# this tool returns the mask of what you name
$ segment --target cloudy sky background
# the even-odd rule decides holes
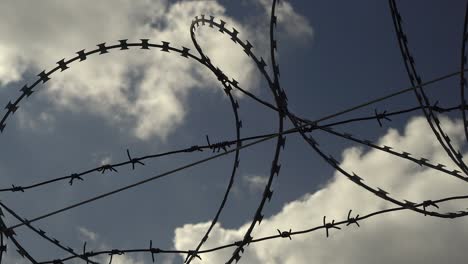
[[[205,143],[205,134],[214,142],[235,138],[234,120],[229,101],[212,74],[198,63],[174,54],[151,50],[131,49],[88,58],[85,62],[74,62],[67,71],[56,74],[31,97],[23,101],[18,111],[8,119],[6,128],[0,139],[2,146],[0,157],[1,188],[16,185],[23,185],[86,170],[104,164],[125,161],[127,148],[137,157]],[[256,55],[268,58],[268,28],[270,0],[225,1],[87,1],[73,2],[1,0],[0,8],[0,105],[18,97],[21,86],[35,82],[37,73],[55,67],[57,61],[74,56],[76,51],[93,49],[99,43],[113,44],[123,38],[133,42],[146,37],[153,43],[168,41],[174,46],[193,48],[188,28],[194,16],[206,13],[221,18],[240,32],[240,38],[252,42]],[[291,1],[280,6],[278,34],[281,82],[288,95],[290,110],[299,116],[314,119],[409,86],[399,52],[387,3],[374,1]],[[39,221],[35,225],[71,248],[81,249],[86,240],[89,250],[136,248],[147,248],[151,239],[155,247],[187,250],[196,246],[214,215],[226,188],[233,157],[227,156],[85,206]],[[461,263],[466,259],[467,219],[439,220],[409,212],[399,212],[376,217],[361,223],[361,228],[349,226],[326,237],[324,231],[250,245],[241,260],[246,263],[309,263],[311,259],[319,263]],[[274,183],[274,197],[265,210],[266,218],[254,232],[254,237],[277,234],[277,230],[299,230],[321,225],[322,218],[343,220],[350,209],[361,215],[392,206],[357,187],[330,168],[297,136],[288,136],[286,148],[281,157],[281,173]],[[324,149],[340,158],[345,167],[363,175],[370,186],[379,186],[399,198],[418,201],[466,194],[467,187],[452,178],[324,134],[314,133]],[[399,2],[410,44],[423,79],[428,80],[457,70],[459,64],[464,2],[421,1]],[[93,174],[72,187],[62,182],[21,193],[2,193],[0,199],[24,217],[31,218],[208,156],[208,151],[145,161],[146,167],[119,168],[119,173]],[[226,208],[204,248],[238,241],[246,229],[261,197],[272,157],[273,143],[263,143],[241,151],[240,168]],[[381,129],[375,121],[339,127],[344,131],[453,167],[418,112],[386,121]],[[202,47],[216,65],[246,88],[265,100],[272,100],[264,81],[244,52],[225,35],[207,27],[196,31]],[[242,136],[274,132],[276,114],[237,94],[243,123]],[[39,260],[61,257],[65,254],[21,226],[17,231],[19,241]],[[432,86],[427,93],[442,106],[458,105],[458,80],[452,79]],[[407,94],[352,113],[341,118],[372,114],[375,108],[389,111],[416,106],[414,94]],[[463,129],[458,112],[443,117],[443,126],[455,144],[465,152]],[[202,256],[202,263],[222,263],[233,253],[229,249]],[[113,263],[151,263],[151,258],[146,254],[115,257]],[[157,261],[164,263],[181,263],[184,257],[157,255]],[[24,263],[10,244],[6,263]],[[446,204],[441,210],[462,210],[468,207],[464,201]],[[17,222],[7,215],[4,219],[9,226]]]

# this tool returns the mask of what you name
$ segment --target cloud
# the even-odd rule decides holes
[[[249,187],[251,191],[254,191],[263,190],[268,181],[268,177],[264,176],[254,175],[244,175],[242,178],[242,179]]]
[[[421,215],[407,210],[373,217],[360,223],[360,228],[354,225],[342,226],[342,230],[331,229],[330,237],[326,239],[324,230],[296,236],[290,240],[286,238],[267,241],[249,245],[243,256],[244,263],[283,264],[320,263],[378,263],[463,263],[468,256],[464,247],[468,242],[467,219],[444,220]],[[439,199],[447,196],[466,195],[468,187],[458,179],[393,157],[375,150],[365,151],[359,147],[351,147],[342,152],[342,165],[362,175],[366,182],[375,187],[381,187],[395,197],[420,202],[427,199]],[[335,173],[332,179],[323,189],[286,204],[279,213],[263,221],[255,230],[253,236],[259,237],[277,234],[277,229],[283,231],[291,229],[295,231],[322,225],[322,216],[327,215],[327,220],[345,220],[349,210],[353,208],[353,215],[358,214],[363,215],[392,205],[361,189],[339,173]],[[423,117],[411,119],[402,134],[394,129],[389,129],[377,144],[391,146],[395,149],[411,152],[415,156],[423,156],[436,163],[441,163],[454,168],[443,149],[438,145]],[[208,223],[186,224],[175,230],[174,246],[178,249],[193,249],[208,227]],[[227,229],[218,224],[204,248],[209,248],[241,240],[248,224],[236,229]],[[456,147],[463,142],[463,127],[461,122],[443,118],[442,125]],[[231,255],[232,249],[224,250],[202,255],[203,261],[193,263],[224,263]],[[439,208],[442,211],[465,210],[467,201],[450,203]]]
[[[20,54],[15,54],[12,48],[0,44],[0,86],[5,85],[11,82],[18,81],[21,77],[21,73],[25,71],[25,66],[22,58]]]
[[[285,33],[289,36],[298,39],[305,39],[313,37],[313,29],[309,22],[306,18],[295,11],[293,7],[289,2],[285,1],[278,1],[276,9],[276,13],[278,24],[277,24],[282,30]],[[264,9],[266,14],[270,16],[272,1],[268,0],[258,0]]]
[[[7,0],[0,3],[0,34],[5,37],[0,41],[0,86],[19,81],[18,88],[25,84],[22,78],[31,82],[36,79],[29,72],[37,73],[55,67],[57,61],[74,56],[81,49],[94,49],[98,43],[117,44],[120,39],[138,41],[142,38],[149,38],[153,44],[168,41],[175,46],[185,46],[196,52],[190,38],[189,27],[194,16],[204,14],[225,20],[228,28],[235,27],[241,39],[250,39],[255,46],[255,41],[264,42],[268,37],[266,28],[260,28],[256,23],[246,26],[226,15],[224,7],[215,1],[180,1],[172,4],[162,0],[131,1],[127,0],[85,1],[75,2]],[[110,124],[121,126],[125,123],[137,138],[146,139],[154,136],[164,139],[183,121],[186,115],[184,104],[191,92],[208,91],[206,87],[219,87],[218,81],[203,67],[180,56],[157,51],[134,50],[123,52],[114,50],[107,54],[89,57],[85,62],[74,62],[66,71],[52,75],[52,79],[46,85],[46,90],[40,93],[59,110],[84,111],[101,116]],[[203,48],[215,64],[231,77],[239,81],[241,87],[252,90],[258,83],[258,75],[253,63],[229,37],[209,28],[203,28],[196,31]],[[283,20],[288,32],[298,35],[298,39],[312,32],[305,18],[296,13],[289,3],[284,3],[278,12],[278,17]]]
[[[53,130],[54,125],[55,121],[55,117],[51,114],[46,112],[40,112],[37,116],[33,116],[33,114],[27,111],[18,111],[16,118],[18,119],[18,123],[20,127],[20,128],[30,130],[41,131],[52,132]]]
[[[142,261],[138,261],[131,257],[127,255],[114,255],[112,258],[112,264],[144,264],[144,262]],[[100,263],[109,263],[110,259],[110,257],[108,256],[101,256],[97,258]]]
[[[228,22],[228,27],[235,27],[241,32],[239,36],[246,39],[249,35],[249,30],[226,16],[224,7],[214,1],[186,1],[170,4],[165,1],[138,1],[120,0],[67,2],[45,1],[37,2],[7,0],[0,3],[0,34],[4,36],[0,42],[0,85],[5,85],[23,79],[34,81],[35,77],[29,75],[30,71],[35,73],[55,67],[55,61],[74,56],[76,52],[82,49],[94,49],[98,43],[117,44],[121,38],[134,42],[147,37],[155,44],[165,40],[178,47],[185,46],[196,52],[190,40],[189,27],[194,16],[202,14],[211,14]],[[90,57],[84,62],[72,63],[69,70],[52,75],[52,79],[46,84],[47,90],[39,92],[60,110],[85,111],[98,115],[107,120],[109,124],[124,124],[124,121],[133,121],[133,134],[140,139],[147,139],[154,136],[164,139],[167,135],[183,122],[186,112],[184,102],[194,88],[207,91],[207,87],[219,86],[215,78],[198,64],[180,56],[157,51],[143,51],[135,49],[127,52],[112,51],[108,54]],[[247,56],[239,56],[244,52],[237,46],[237,53],[223,47],[234,45],[230,39],[216,31],[207,29],[201,36],[210,56],[228,73],[234,75],[244,88],[251,89],[255,86],[254,66]],[[18,89],[25,83],[20,83]]]
[[[107,243],[103,242],[99,235],[95,232],[83,227],[77,227],[80,236],[84,238],[85,241],[92,242],[92,245],[96,245],[97,250],[93,251],[109,250],[110,248]],[[136,259],[132,256],[123,254],[124,255],[116,255],[112,256],[112,264],[144,264],[144,262]],[[102,255],[99,255],[92,259],[100,263],[110,263],[110,256],[106,254]],[[75,263],[81,263],[82,260],[75,259]]]
[[[88,240],[92,241],[96,241],[98,237],[98,235],[96,233],[89,230],[83,227],[79,227],[77,228],[80,235],[81,236],[83,237],[85,241]]]
[[[111,164],[112,160],[112,158],[110,157],[105,157],[101,159],[99,163],[100,163],[101,167],[103,165]]]

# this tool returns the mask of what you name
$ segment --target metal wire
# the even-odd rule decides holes
[[[402,27],[402,17],[394,0],[389,0],[390,9],[400,49],[411,87],[380,97],[312,121],[298,116],[289,110],[287,95],[280,82],[280,69],[276,57],[278,42],[275,37],[275,28],[278,22],[276,14],[277,0],[273,0],[269,26],[270,59],[272,66],[273,78],[269,75],[265,60],[254,53],[252,44],[247,40],[241,40],[236,28],[228,29],[225,21],[202,15],[195,17],[190,26],[190,35],[198,54],[192,54],[187,47],[176,48],[166,41],[156,44],[147,39],[131,42],[125,39],[114,45],[98,44],[96,49],[89,51],[79,50],[73,58],[59,60],[55,68],[39,73],[35,82],[23,86],[20,90],[20,95],[14,100],[8,101],[4,115],[0,120],[0,133],[6,128],[6,122],[18,109],[21,102],[39,89],[40,85],[47,82],[57,73],[66,70],[75,62],[85,61],[89,56],[106,54],[114,50],[127,51],[137,48],[150,51],[160,51],[181,56],[195,61],[210,70],[220,82],[226,95],[229,99],[234,116],[236,139],[225,139],[216,143],[211,143],[207,134],[207,144],[193,145],[189,147],[134,158],[128,148],[126,152],[128,160],[100,166],[72,174],[22,186],[14,184],[10,187],[0,188],[0,192],[13,192],[18,194],[52,184],[60,182],[68,183],[72,188],[77,181],[87,184],[86,179],[95,172],[105,173],[110,172],[118,173],[117,168],[130,165],[134,171],[137,166],[144,166],[149,160],[179,154],[187,154],[211,150],[212,155],[165,172],[44,214],[28,219],[21,217],[17,210],[9,207],[4,202],[0,202],[0,264],[7,249],[5,238],[11,242],[18,253],[32,263],[63,263],[77,258],[92,264],[100,263],[92,257],[104,255],[110,256],[109,263],[112,263],[113,256],[134,253],[149,253],[154,263],[156,254],[186,254],[185,262],[189,263],[195,259],[202,260],[201,255],[215,251],[233,248],[231,256],[225,263],[239,262],[246,248],[251,244],[273,239],[283,239],[292,240],[293,236],[306,234],[323,229],[326,237],[349,226],[359,227],[365,219],[398,211],[410,210],[425,216],[454,219],[468,215],[468,211],[440,212],[438,204],[455,200],[468,199],[468,195],[415,202],[395,198],[380,187],[373,187],[365,183],[361,175],[345,170],[335,158],[324,151],[312,133],[317,130],[362,145],[443,173],[468,183],[468,169],[460,152],[454,148],[449,137],[443,130],[437,114],[461,110],[466,138],[468,140],[468,123],[465,112],[468,108],[464,99],[466,82],[464,76],[466,62],[465,47],[467,41],[468,5],[466,10],[463,33],[460,70],[424,83],[416,69],[413,57],[408,46],[408,39]],[[219,206],[202,238],[194,249],[181,250],[161,249],[153,246],[152,240],[147,248],[122,249],[113,249],[98,251],[87,251],[85,242],[82,253],[64,245],[41,229],[35,227],[33,223],[162,178],[234,152],[233,162],[229,180]],[[340,221],[321,219],[323,224],[304,230],[273,230],[274,235],[256,238],[252,237],[252,231],[262,222],[264,215],[263,211],[273,195],[272,185],[281,168],[280,159],[281,151],[285,148],[286,137],[298,133],[305,141],[326,163],[349,179],[353,183],[383,199],[397,205],[393,208],[378,211],[365,215],[352,217],[352,210],[349,210],[345,219]],[[240,150],[274,139],[276,141],[269,176],[261,198],[254,212],[250,223],[241,240],[207,249],[202,248],[219,219],[228,200],[240,162]],[[417,157],[406,151],[394,149],[390,146],[381,146],[368,140],[334,129],[340,125],[374,120],[381,127],[393,117],[409,113],[417,110],[422,111],[438,142],[461,171],[439,163],[430,162],[427,158]],[[218,67],[214,65],[198,43],[196,34],[197,28],[207,26],[230,37],[235,44],[239,45],[256,66],[259,72],[267,82],[274,99],[273,103],[264,100],[243,88],[235,79],[231,79]],[[277,129],[274,133],[241,137],[242,123],[239,112],[240,105],[231,92],[235,89],[277,114]],[[21,227],[25,227],[31,230],[44,240],[67,253],[67,257],[38,261],[19,243],[15,230]],[[379,112],[375,109],[372,115],[350,118],[323,124],[325,121],[411,91],[416,95],[418,106],[398,110],[392,109]],[[460,90],[461,104],[456,106],[442,107],[431,103],[425,92],[429,85],[455,76],[460,76]],[[4,215],[2,208],[20,222],[8,226],[3,219]],[[292,126],[286,130],[288,119]]]

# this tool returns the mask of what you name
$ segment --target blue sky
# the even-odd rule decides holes
[[[175,54],[151,50],[131,49],[88,58],[55,75],[21,104],[17,112],[7,120],[7,125],[0,137],[2,148],[0,159],[1,188],[26,185],[128,160],[126,150],[135,158],[206,143],[206,134],[213,143],[235,138],[234,118],[229,101],[215,77],[200,64]],[[252,43],[254,52],[269,64],[268,29],[270,0],[227,1],[131,1],[37,2],[4,0],[0,4],[0,76],[0,105],[16,99],[20,88],[35,81],[41,71],[55,67],[57,61],[74,56],[81,49],[91,50],[99,43],[117,44],[122,38],[133,42],[148,38],[153,43],[168,41],[176,47],[185,46],[196,52],[190,39],[190,23],[195,15],[212,14],[238,30],[241,38]],[[387,1],[288,1],[279,6],[277,33],[281,83],[288,96],[289,110],[298,116],[313,120],[410,86],[400,54]],[[86,241],[88,250],[147,248],[151,239],[156,248],[185,250],[193,249],[216,212],[229,180],[234,156],[229,155],[40,221],[33,224],[79,252]],[[464,219],[445,221],[407,212],[399,212],[369,220],[358,229],[344,228],[327,239],[322,232],[295,236],[292,241],[280,239],[248,246],[241,261],[248,263],[308,263],[311,258],[320,263],[395,263],[438,263],[448,258],[450,263],[460,263],[466,256],[463,246],[468,240]],[[271,235],[280,230],[308,228],[321,224],[323,215],[338,219],[345,217],[349,209],[363,214],[392,206],[354,185],[328,165],[298,135],[290,135],[281,156],[281,173],[273,182],[274,196],[265,208],[265,219],[253,236]],[[404,199],[425,200],[466,193],[464,186],[446,175],[386,155],[320,132],[314,133],[321,147],[339,159],[345,167],[367,176],[366,180]],[[423,80],[430,80],[458,70],[465,4],[458,1],[398,1],[409,43]],[[0,200],[24,217],[29,219],[212,155],[210,150],[145,160],[145,166],[119,167],[118,172],[94,173],[70,186],[66,180],[23,192],[2,192]],[[240,164],[228,202],[205,248],[240,240],[258,205],[270,169],[274,146],[272,141],[241,150]],[[341,126],[337,129],[454,167],[440,147],[418,111],[383,121],[383,128],[374,120]],[[207,27],[197,30],[198,40],[213,62],[246,89],[270,103],[273,99],[267,86],[249,57],[224,34]],[[276,114],[271,110],[236,92],[242,124],[241,136],[276,132]],[[16,229],[18,240],[40,261],[65,257],[67,253],[58,249],[24,227]],[[418,106],[414,94],[408,93],[336,118],[340,120],[373,114],[375,109],[393,111]],[[459,79],[453,78],[430,86],[427,92],[433,102],[438,101],[440,107],[459,105]],[[442,116],[443,125],[455,145],[464,151],[463,128],[459,111]],[[203,260],[195,263],[223,263],[233,251],[224,250],[202,256]],[[126,254],[112,263],[151,263],[149,254]],[[11,242],[4,263],[29,263],[17,255]],[[157,255],[158,262],[182,263],[184,255]],[[454,202],[441,209],[449,211],[466,208],[466,203]],[[18,222],[5,212],[5,224],[13,225]],[[105,256],[95,261],[108,262]]]

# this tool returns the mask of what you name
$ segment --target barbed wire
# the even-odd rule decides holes
[[[77,180],[84,181],[86,176],[91,176],[93,172],[98,172],[105,173],[105,171],[111,171],[110,167],[115,171],[120,167],[131,165],[133,171],[135,168],[135,164],[146,165],[142,161],[178,154],[197,152],[202,152],[205,150],[212,150],[212,153],[219,152],[222,150],[226,152],[230,148],[238,143],[238,140],[225,140],[215,143],[210,143],[208,135],[207,137],[207,145],[194,145],[186,148],[132,158],[128,149],[126,150],[128,160],[114,163],[101,165],[81,172],[71,174],[67,176],[63,176],[28,185],[16,185],[6,188],[0,188],[0,192],[24,192],[28,190],[45,186],[52,183],[62,181],[66,182],[71,186]],[[347,119],[318,126],[305,126],[304,129],[309,132],[319,129],[326,130],[326,128],[363,121],[389,119],[389,117],[420,110],[420,106],[389,112],[385,111],[379,114]],[[272,133],[248,137],[240,138],[240,142],[247,142],[252,140],[265,138],[277,135],[277,133]],[[441,113],[451,112],[455,110],[459,110],[461,106],[448,107],[446,108],[438,106],[430,106],[435,111]],[[347,138],[353,135],[346,133],[339,133],[328,129],[328,132],[337,134],[341,137]],[[298,129],[293,128],[282,134],[286,135],[298,133]],[[366,140],[358,140],[361,144],[372,145],[370,141]],[[382,151],[388,151],[389,149],[380,147]],[[380,148],[375,145],[374,148]],[[449,173],[446,169],[444,172]],[[390,154],[395,154],[390,152]]]
[[[463,72],[465,68],[467,61],[467,57],[466,52],[465,50],[468,38],[468,4],[465,10],[465,17],[464,22],[462,39],[461,56],[461,65],[460,67],[462,72],[460,75],[460,92],[461,106],[464,108],[466,105],[465,92],[466,84],[466,80]],[[465,137],[468,141],[468,122],[465,109],[462,109],[461,111],[464,127]]]
[[[248,245],[268,240],[285,238],[292,241],[293,236],[305,234],[324,229],[326,238],[348,225],[359,227],[363,220],[380,215],[403,210],[410,210],[425,216],[453,219],[468,215],[468,209],[448,212],[440,212],[438,204],[450,201],[468,199],[468,195],[462,196],[455,196],[415,202],[406,200],[399,200],[380,187],[372,187],[365,183],[362,176],[344,169],[337,159],[323,151],[313,133],[318,130],[343,139],[446,174],[467,182],[468,178],[468,169],[459,150],[455,149],[450,138],[442,128],[438,114],[461,110],[465,136],[468,141],[468,121],[466,117],[467,107],[465,97],[466,80],[464,76],[466,63],[465,47],[468,39],[468,3],[466,8],[462,40],[460,71],[448,74],[430,81],[423,82],[416,68],[413,56],[408,45],[408,38],[402,27],[402,17],[395,0],[389,0],[390,11],[404,65],[412,86],[312,121],[298,116],[289,110],[286,92],[281,86],[279,65],[276,58],[278,43],[275,36],[275,28],[278,22],[276,11],[278,0],[273,0],[269,25],[269,38],[271,69],[274,77],[270,77],[265,59],[256,55],[250,42],[239,38],[240,32],[234,28],[229,29],[225,21],[202,15],[195,17],[190,26],[190,37],[198,53],[194,54],[186,47],[176,48],[166,41],[156,44],[147,39],[141,39],[137,42],[130,42],[126,39],[120,40],[118,44],[108,45],[102,42],[92,51],[79,50],[71,59],[61,59],[53,69],[39,73],[36,80],[30,85],[26,84],[20,90],[20,95],[14,100],[8,101],[4,114],[0,121],[0,132],[4,132],[7,119],[15,113],[24,99],[29,97],[57,73],[65,71],[75,62],[82,62],[93,55],[103,55],[115,50],[128,51],[137,48],[174,54],[196,61],[211,71],[221,84],[226,95],[229,99],[234,116],[235,139],[223,139],[216,143],[212,143],[206,134],[206,144],[193,145],[185,148],[137,157],[132,156],[130,150],[126,149],[127,160],[111,164],[103,164],[94,168],[64,176],[26,185],[15,185],[5,188],[0,188],[0,192],[23,193],[28,190],[50,185],[57,182],[64,182],[73,187],[78,180],[86,184],[86,177],[98,172],[102,174],[109,172],[118,173],[117,167],[131,166],[133,171],[139,166],[145,166],[147,160],[179,154],[187,154],[211,150],[212,155],[139,181],[27,220],[4,203],[0,201],[0,264],[7,249],[6,239],[10,240],[20,255],[32,263],[48,263],[59,264],[78,258],[88,263],[100,263],[92,257],[108,255],[110,264],[113,260],[113,256],[131,253],[149,253],[154,263],[156,254],[180,254],[186,256],[184,262],[189,263],[195,259],[203,260],[200,255],[229,248],[235,248],[226,263],[238,262]],[[114,249],[98,251],[87,251],[85,242],[81,254],[40,229],[35,227],[33,223],[141,185],[218,158],[234,153],[230,177],[220,204],[209,226],[194,249],[181,250],[161,249],[153,246],[152,239],[147,248],[123,249]],[[281,152],[285,147],[286,137],[293,134],[299,134],[305,141],[326,163],[363,189],[397,206],[363,215],[352,216],[352,210],[348,210],[346,219],[338,221],[327,221],[326,215],[322,219],[322,224],[308,229],[293,231],[293,226],[288,231],[277,229],[274,235],[254,238],[251,233],[263,221],[265,205],[271,200],[273,193],[272,185],[281,168],[280,159]],[[273,139],[276,141],[269,176],[261,197],[250,222],[241,240],[207,249],[202,249],[223,211],[236,178],[236,173],[239,167],[241,150]],[[460,171],[440,163],[435,163],[424,157],[416,157],[405,150],[396,150],[391,146],[381,146],[369,140],[360,138],[349,133],[335,130],[336,126],[373,120],[381,127],[393,117],[420,110],[422,111],[433,133],[444,150]],[[257,67],[260,74],[265,78],[275,103],[265,101],[242,87],[235,79],[230,79],[204,52],[197,40],[196,32],[198,28],[207,26],[229,36],[234,43],[240,46]],[[240,104],[234,97],[232,90],[239,91],[249,98],[270,109],[277,114],[277,130],[272,133],[245,137],[241,137],[242,122],[239,112]],[[65,257],[41,261],[37,261],[18,240],[15,230],[24,226],[69,255]],[[350,118],[323,124],[326,121],[407,92],[414,92],[419,106],[397,110],[374,110],[372,115]],[[455,76],[460,76],[460,106],[440,107],[437,102],[433,105],[425,92],[429,85]],[[20,223],[9,225],[4,223],[4,210]],[[288,119],[294,127],[286,128]]]
[[[422,84],[422,79],[417,71],[414,56],[412,55],[408,46],[408,38],[403,29],[402,24],[402,16],[398,10],[395,0],[389,0],[389,4],[395,29],[397,36],[400,49],[408,76],[412,85],[418,84]],[[460,151],[456,151],[450,141],[450,138],[445,134],[440,125],[440,121],[435,113],[431,109],[421,108],[433,132],[440,144],[445,150],[449,156],[465,174],[468,174],[468,169],[462,158]],[[423,89],[416,89],[414,92],[418,101],[421,106],[425,105],[426,106],[431,105],[430,101]],[[466,132],[466,122],[464,121]]]

